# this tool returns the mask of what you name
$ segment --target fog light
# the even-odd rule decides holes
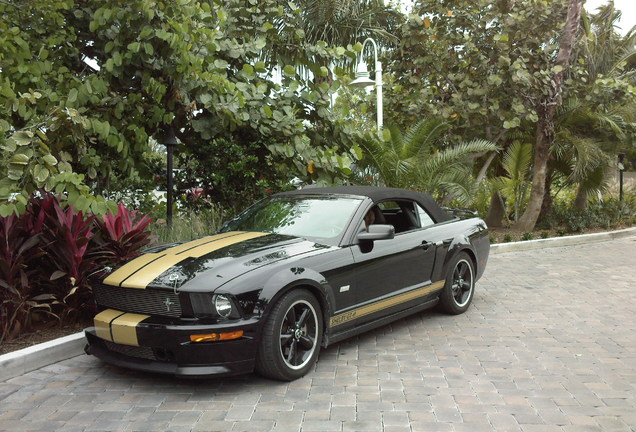
[[[243,336],[244,333],[242,329],[238,331],[229,332],[223,333],[216,333],[204,334],[190,335],[190,340],[193,342],[209,342],[230,340],[237,339]]]
[[[216,295],[214,299],[214,304],[216,311],[218,315],[225,318],[229,317],[232,312],[232,303],[228,297],[224,295]]]

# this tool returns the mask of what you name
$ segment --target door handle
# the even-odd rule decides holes
[[[435,243],[424,240],[421,244],[420,247],[424,250],[428,250],[430,247],[434,245],[434,244]]]

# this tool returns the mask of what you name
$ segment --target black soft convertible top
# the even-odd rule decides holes
[[[362,196],[370,198],[375,203],[390,200],[395,200],[406,199],[414,201],[421,205],[431,216],[437,223],[443,222],[452,219],[452,216],[442,210],[436,201],[428,194],[403,189],[367,186],[334,186],[336,187],[308,188],[280,193],[276,195],[327,195],[332,194]]]

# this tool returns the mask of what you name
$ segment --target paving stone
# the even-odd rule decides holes
[[[478,283],[472,307],[463,315],[449,316],[433,311],[422,312],[324,349],[314,370],[299,380],[289,383],[270,381],[253,374],[231,378],[192,380],[138,373],[109,366],[90,356],[79,356],[0,383],[0,430],[21,431],[57,430],[70,432],[111,430],[142,431],[152,430],[180,431],[349,431],[416,432],[420,431],[625,432],[636,428],[636,297],[625,269],[633,269],[636,238],[568,247],[491,255],[486,273]]]

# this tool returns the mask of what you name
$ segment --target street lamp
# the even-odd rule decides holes
[[[174,148],[178,143],[172,125],[164,127],[160,142],[166,146],[167,152],[167,221],[168,229],[172,227],[173,188],[173,156]]]
[[[360,55],[360,61],[357,66],[356,71],[356,79],[349,84],[353,87],[364,88],[375,84],[377,96],[377,123],[378,135],[382,138],[383,117],[382,72],[382,67],[381,63],[378,59],[377,45],[372,38],[367,38],[363,43]],[[365,47],[368,41],[373,45],[373,49],[375,62],[375,82],[369,78],[370,75],[366,64],[363,60]]]
[[[625,153],[619,153],[618,156],[619,179],[619,201],[622,202],[623,200],[623,181],[624,165]]]

